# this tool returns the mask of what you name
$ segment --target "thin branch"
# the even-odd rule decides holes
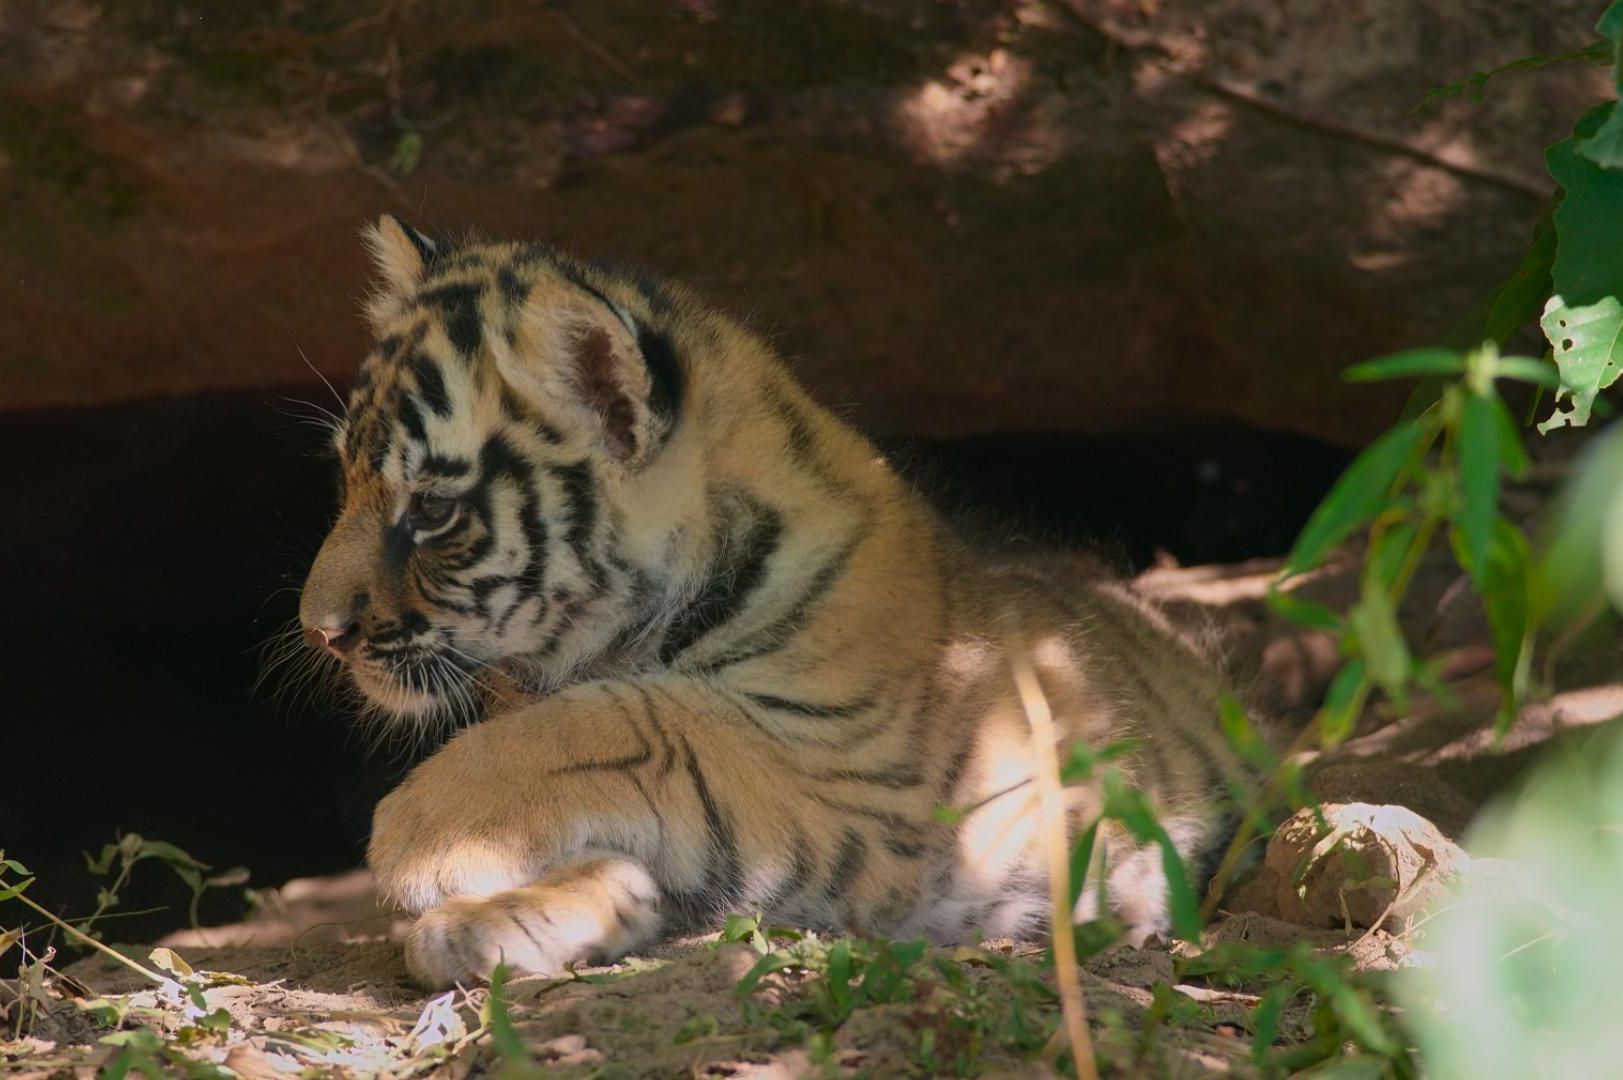
[[[1072,23],[1127,51],[1157,53],[1166,59],[1165,71],[1214,95],[1307,130],[1349,140],[1467,178],[1540,199],[1548,198],[1553,187],[1519,173],[1496,169],[1441,150],[1428,149],[1398,137],[1350,125],[1318,111],[1273,101],[1248,84],[1193,70],[1174,42],[1150,33],[1136,31],[1091,18],[1076,8],[1074,3],[1053,0],[1047,6]]]
[[[19,893],[12,898],[29,907],[79,941],[103,953],[112,959],[129,968],[157,985],[162,986],[170,984],[174,981],[154,972],[92,937],[83,933],[40,905],[24,894]]]

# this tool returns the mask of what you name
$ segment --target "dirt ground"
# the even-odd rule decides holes
[[[160,988],[102,955],[92,953],[32,987],[35,1022],[28,1037],[0,1043],[0,1072],[17,1076],[88,1075],[99,1069],[211,1075],[210,1065],[244,1077],[303,1075],[463,1076],[530,1071],[566,1077],[749,1077],[930,1075],[960,1070],[983,1075],[1044,1075],[1050,1068],[1018,1034],[1051,1026],[1059,1008],[1048,992],[1040,942],[997,941],[926,955],[907,995],[851,1013],[827,1038],[791,1021],[811,978],[790,968],[741,995],[735,986],[759,959],[751,943],[708,936],[679,940],[610,967],[578,969],[571,978],[521,980],[508,986],[496,1011],[485,987],[429,997],[410,983],[397,942],[407,922],[377,904],[364,871],[266,890],[256,919],[231,926],[181,932],[159,943],[185,959],[177,964],[145,947],[129,951],[143,964],[168,964],[173,981]],[[1616,636],[1573,650],[1550,672],[1554,694],[1528,707],[1502,743],[1488,735],[1496,700],[1483,629],[1445,560],[1440,558],[1417,577],[1404,618],[1411,641],[1446,657],[1456,709],[1421,704],[1399,720],[1377,704],[1348,742],[1310,763],[1310,785],[1348,846],[1364,846],[1392,888],[1373,892],[1316,863],[1317,830],[1281,827],[1258,868],[1229,893],[1203,944],[1242,940],[1270,947],[1307,940],[1323,953],[1349,952],[1360,971],[1389,971],[1425,955],[1417,932],[1425,900],[1469,860],[1456,846],[1479,806],[1506,788],[1550,741],[1623,715]],[[1112,1075],[1254,1075],[1251,1047],[1256,988],[1215,987],[1181,971],[1178,958],[1199,951],[1184,943],[1173,950],[1110,948],[1084,964],[1084,984],[1098,1055]],[[1233,567],[1161,568],[1143,575],[1139,586],[1170,604],[1196,606],[1221,625],[1238,659],[1286,727],[1310,713],[1336,663],[1321,636],[1289,627],[1262,603],[1274,563]],[[1354,583],[1345,567],[1312,576],[1301,588],[1332,604]],[[167,1049],[109,1041],[109,1019],[163,1032]],[[1312,1036],[1305,1005],[1287,1007],[1278,1026],[1281,1046]],[[8,1037],[31,990],[14,982],[0,991],[9,1008]],[[1015,988],[1029,975],[1024,1006]]]
[[[676,941],[616,965],[577,969],[574,978],[517,980],[504,993],[513,1026],[537,1068],[560,1077],[754,1077],[930,1075],[918,1062],[921,1032],[949,1027],[941,1014],[962,1014],[963,999],[938,987],[936,992],[860,1010],[839,1028],[823,1058],[747,1006],[769,1007],[792,989],[793,979],[741,997],[734,987],[759,958],[747,943],[720,943],[715,934]],[[200,1010],[168,1002],[143,979],[105,957],[93,956],[69,966],[61,983],[107,998],[123,994],[131,1015],[184,1043],[197,1028],[197,1014],[224,1008],[231,1016],[228,1034],[199,1039],[187,1053],[249,1077],[304,1075],[425,1075],[459,1077],[501,1071],[504,1063],[490,1031],[484,987],[428,997],[410,983],[398,947],[385,937],[352,932],[346,940],[179,948],[205,988]],[[1250,1075],[1248,1021],[1258,995],[1178,981],[1169,951],[1116,947],[1092,959],[1083,973],[1100,1056],[1125,1073],[1163,1076]],[[26,1041],[0,1044],[5,1071],[25,1076],[65,1075],[107,1068],[122,1048],[95,1042],[106,1031],[93,1024],[83,1002],[62,1001]],[[1347,950],[1350,940],[1340,931],[1310,931],[1262,915],[1221,918],[1210,931],[1212,941],[1238,939],[1278,946],[1308,937],[1325,950]],[[950,950],[982,992],[1003,993],[1001,977],[973,954],[1036,961],[1042,944],[994,939],[973,950]],[[1198,1005],[1198,1010],[1145,1047],[1139,1044],[1156,983],[1166,983]],[[975,1075],[1036,1075],[1045,1069],[1009,1045],[988,1039],[975,1058]],[[1361,965],[1389,970],[1405,953],[1399,939],[1379,931],[1356,944]],[[1306,1015],[1287,1015],[1282,1032],[1307,1035]]]

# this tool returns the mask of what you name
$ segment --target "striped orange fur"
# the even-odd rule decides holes
[[[1046,907],[1029,731],[1009,676],[1006,641],[1023,639],[1065,738],[1100,746],[1131,735],[1142,743],[1125,764],[1188,856],[1201,859],[1221,836],[1227,785],[1241,774],[1216,724],[1221,674],[1197,642],[1087,557],[999,555],[967,544],[856,430],[811,400],[761,339],[680,287],[590,266],[534,244],[439,244],[386,216],[368,233],[383,279],[368,308],[379,342],[360,370],[338,441],[345,488],[342,512],[306,580],[300,613],[311,639],[338,658],[388,722],[430,732],[449,719],[470,719],[378,806],[368,858],[383,891],[421,916],[407,946],[411,971],[433,986],[486,975],[498,959],[533,973],[630,950],[673,927],[748,908],[787,922],[950,940],[1038,929]],[[1168,925],[1159,856],[1106,829],[1109,902],[1141,938]],[[1077,790],[1072,822],[1092,820],[1099,795]],[[934,813],[940,805],[976,807],[954,823]]]

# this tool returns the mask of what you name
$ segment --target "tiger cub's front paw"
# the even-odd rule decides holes
[[[575,961],[614,959],[655,936],[660,924],[657,887],[646,870],[629,859],[597,859],[563,868],[532,885],[500,892],[486,898],[455,898],[425,913],[415,925],[405,946],[407,968],[418,981],[434,989],[486,979],[499,962],[519,974],[557,975]]]
[[[414,913],[447,904],[452,898],[478,898],[521,887],[535,880],[540,868],[539,847],[514,831],[440,798],[441,789],[416,777],[381,800],[376,809],[366,860],[382,896]]]

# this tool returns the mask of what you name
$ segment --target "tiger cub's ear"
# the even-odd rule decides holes
[[[382,326],[393,314],[402,298],[411,292],[424,277],[436,258],[441,254],[439,246],[427,236],[390,214],[382,214],[377,221],[363,229],[362,237],[371,254],[381,281],[366,311],[374,327],[381,332]]]
[[[632,317],[600,297],[559,281],[544,281],[531,288],[519,318],[520,335],[510,348],[498,343],[492,350],[503,378],[522,397],[546,415],[564,414],[626,468],[635,468],[647,461],[670,428],[671,416],[655,404],[653,378],[639,342],[640,334]]]

